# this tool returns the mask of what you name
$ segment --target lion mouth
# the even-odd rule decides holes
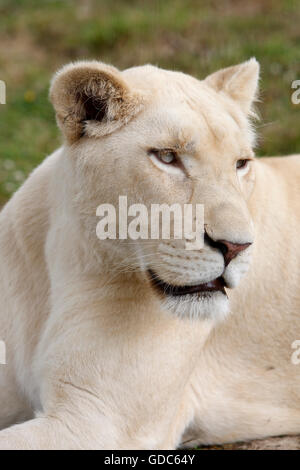
[[[178,286],[179,285],[171,285],[158,278],[155,272],[150,269],[148,271],[152,285],[161,292],[169,296],[179,296],[195,294],[203,295],[216,292],[220,292],[226,295],[225,287],[226,285],[224,279],[221,277],[203,284]]]

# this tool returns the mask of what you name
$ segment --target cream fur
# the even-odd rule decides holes
[[[179,446],[240,441],[300,432],[300,369],[291,363],[291,344],[300,334],[299,261],[300,157],[253,159],[254,134],[249,119],[253,113],[252,104],[257,92],[258,64],[252,59],[243,64],[220,71],[201,82],[181,73],[165,71],[151,66],[139,67],[122,72],[98,62],[71,64],[58,73],[52,84],[51,96],[65,140],[64,146],[51,155],[33,174],[0,213],[0,339],[7,343],[7,365],[0,365],[0,449],[172,449]],[[119,195],[127,195],[130,203],[205,203],[206,231],[213,240],[227,240],[237,243],[254,243],[224,268],[223,254],[217,249],[207,245],[198,252],[185,251],[179,241],[99,241],[96,236],[96,207],[102,203],[117,204]],[[166,282],[180,285],[204,283],[223,275],[228,285],[229,300],[220,292],[205,300],[193,297],[165,299],[153,289],[146,274],[149,267]],[[147,153],[148,148],[175,148],[186,170],[170,172],[161,165],[154,165]],[[253,158],[246,171],[236,171],[236,161],[243,158]]]

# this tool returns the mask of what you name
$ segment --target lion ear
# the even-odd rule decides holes
[[[128,85],[124,80],[120,71],[113,67],[97,61],[90,62],[79,62],[65,66],[54,76],[50,90],[50,99],[55,109],[58,125],[69,143],[73,143],[84,135],[98,137],[109,134],[128,122],[138,113],[142,106],[142,97],[136,92],[131,91]]]
[[[252,105],[257,97],[259,76],[259,64],[255,58],[251,59],[238,65],[222,69],[208,76],[205,80],[206,83],[218,92],[223,92],[239,104],[243,111],[248,115],[252,113]]]

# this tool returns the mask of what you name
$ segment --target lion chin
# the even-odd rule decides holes
[[[195,294],[191,295],[186,295],[179,297],[166,297],[163,304],[164,309],[180,317],[183,317],[191,319],[207,319],[215,321],[220,321],[224,320],[229,312],[229,302],[227,296],[219,292],[214,293],[210,293],[206,295],[200,295]]]
[[[226,285],[224,279],[220,277],[206,283],[200,284],[184,285],[186,286],[171,285],[160,279],[154,271],[149,268],[148,273],[152,285],[162,300],[164,310],[172,313],[179,317],[183,317],[191,319],[207,319],[217,321],[223,321],[229,312],[229,300],[225,289]]]

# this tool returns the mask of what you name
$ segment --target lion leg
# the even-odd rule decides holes
[[[76,440],[64,424],[54,417],[41,417],[39,418],[33,419],[22,424],[16,425],[1,431],[0,432],[0,450],[42,450],[47,449],[51,450],[58,449],[72,449],[77,448]]]
[[[32,410],[29,404],[19,392],[15,383],[6,381],[3,384],[0,379],[0,402],[1,406],[0,413],[0,430],[1,430],[17,422],[20,423],[27,420],[32,418],[33,415]]]
[[[94,450],[117,449],[172,449],[176,447],[180,435],[185,424],[190,418],[190,410],[185,404],[189,402],[188,397],[183,395],[177,412],[172,409],[172,404],[176,409],[178,403],[170,398],[170,406],[168,407],[156,400],[150,399],[152,394],[142,393],[131,402],[127,400],[122,404],[122,394],[126,395],[122,385],[118,401],[114,399],[113,393],[92,391],[91,384],[75,385],[74,380],[69,381],[59,378],[47,388],[47,400],[43,404],[44,414],[31,420],[0,431],[0,450]],[[158,417],[155,412],[151,420],[150,412],[152,407],[158,409]],[[114,387],[119,388],[120,384],[115,382]],[[172,410],[173,417],[169,417]],[[130,395],[134,392],[129,390]]]
[[[199,351],[211,327],[209,323],[196,325],[190,322],[183,322],[169,315],[161,315],[155,310],[144,305],[145,293],[141,292],[134,311],[131,301],[127,303],[121,298],[113,301],[104,297],[100,288],[91,300],[90,291],[95,292],[94,281],[86,283],[86,291],[81,289],[80,299],[76,294],[78,286],[73,284],[71,293],[64,289],[64,299],[59,298],[47,324],[33,361],[34,378],[39,391],[39,409],[43,410],[44,415],[26,423],[5,430],[0,433],[0,448],[30,449],[168,449],[177,447],[182,432],[193,416],[188,384],[196,363]],[[120,285],[119,297],[122,292]]]
[[[59,432],[60,430],[55,419],[49,418],[38,418],[24,423],[13,426],[0,432],[0,450],[31,450],[54,449],[58,448],[62,445],[62,440],[66,443],[67,440],[65,434]]]

